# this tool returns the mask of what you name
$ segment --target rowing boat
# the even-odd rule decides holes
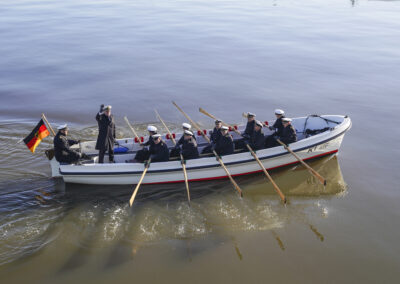
[[[115,163],[109,163],[106,156],[104,164],[99,164],[94,141],[83,142],[78,146],[81,152],[93,157],[92,161],[80,164],[59,164],[54,157],[49,156],[52,173],[52,177],[62,177],[65,183],[94,184],[137,184],[144,169],[144,163],[132,163],[136,152],[141,149],[140,143],[148,139],[148,137],[117,139],[118,145],[115,149]],[[304,160],[312,159],[338,153],[345,133],[351,128],[351,120],[348,116],[338,115],[324,115],[320,116],[312,115],[305,117],[293,118],[292,124],[296,129],[298,141],[289,145],[291,149]],[[227,178],[226,173],[214,156],[206,155],[201,155],[200,158],[186,161],[186,168],[189,181],[201,181]],[[152,163],[144,179],[142,184],[155,184],[184,182],[184,177],[180,160],[171,160],[167,162]],[[223,162],[228,168],[232,176],[246,175],[261,172],[260,167],[249,152],[240,151],[222,157]],[[278,168],[297,163],[297,159],[282,146],[277,146],[272,148],[258,150],[256,153],[260,160],[267,170]],[[196,134],[200,153],[207,144],[199,130]],[[164,135],[163,139],[170,148],[174,147],[170,135]],[[244,131],[246,125],[233,125],[240,131]],[[271,135],[272,131],[265,127],[263,130],[265,135]],[[231,129],[234,140],[242,138]],[[171,133],[177,139],[181,138],[181,133]],[[204,129],[203,133],[208,134],[211,130]],[[272,125],[273,121],[266,121],[265,124]]]

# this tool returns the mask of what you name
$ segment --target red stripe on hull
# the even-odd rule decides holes
[[[205,178],[195,179],[191,179],[187,180],[190,182],[199,181],[206,181],[224,179],[228,178],[228,176],[220,176],[218,177]],[[338,151],[338,149],[329,152],[317,155],[307,158],[303,159],[303,162],[304,161],[325,156],[339,152]],[[180,180],[176,181],[159,182],[151,183],[142,183],[148,185],[164,184],[181,183],[186,181],[184,180]],[[264,171],[262,170],[259,170],[255,171],[237,174],[231,175],[234,176],[240,176],[254,174],[259,173]],[[270,168],[266,169],[271,170],[291,165],[299,163],[299,161],[294,161],[296,162],[293,162],[274,167]]]

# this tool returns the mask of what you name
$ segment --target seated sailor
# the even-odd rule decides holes
[[[79,162],[80,158],[89,159],[91,158],[85,154],[81,154],[81,153],[70,148],[73,144],[77,144],[81,141],[77,140],[67,139],[68,131],[67,123],[58,127],[58,132],[54,138],[53,142],[54,144],[55,157],[58,162],[63,163],[75,163]]]
[[[161,136],[160,134],[155,134],[151,136],[153,140],[153,145],[150,149],[149,153],[150,153],[151,162],[161,162],[168,161],[169,159],[169,153],[168,146],[162,141]]]
[[[286,118],[286,117],[282,119],[282,122],[284,127],[282,131],[282,133],[280,137],[280,140],[287,145],[291,143],[293,143],[297,141],[297,136],[296,131],[292,124],[291,123],[292,119],[290,118]]]
[[[246,140],[249,141],[253,135],[254,133],[254,128],[256,123],[255,119],[256,115],[252,113],[248,112],[247,115],[248,122],[247,122],[245,130],[242,134],[242,136],[243,138],[236,141],[235,142],[235,148],[239,149],[243,149],[246,148],[246,144],[245,142]]]
[[[222,126],[221,128],[220,126],[220,131],[221,135],[219,136],[217,141],[215,145],[214,143],[214,148],[218,155],[226,155],[233,154],[234,152],[234,145],[232,136],[229,133],[229,128],[226,126]]]
[[[221,120],[217,120],[219,119],[215,120],[215,126],[211,133],[210,132],[210,137],[211,145],[206,146],[202,151],[202,154],[207,153],[211,153],[213,145],[215,145],[219,139],[221,135],[221,130],[222,124]]]
[[[263,125],[261,121],[256,120],[255,123],[253,135],[247,140],[246,138],[245,143],[249,144],[253,150],[259,150],[263,148],[264,148],[265,140],[265,139],[264,135],[262,131]]]
[[[149,138],[147,142],[143,143],[140,143],[141,146],[149,146],[149,149],[145,148],[142,149],[137,151],[137,152],[134,159],[139,162],[142,162],[148,159],[150,155],[150,152],[152,148],[154,145],[154,141],[152,138],[156,133],[157,135],[157,129],[155,126],[149,125],[147,128],[149,134]]]
[[[276,120],[272,126],[269,126],[269,129],[273,131],[276,131],[272,134],[267,136],[265,140],[265,147],[268,148],[273,147],[278,145],[280,144],[276,142],[276,137],[280,137],[282,133],[284,127],[283,126],[282,120],[285,116],[284,115],[284,111],[280,109],[276,109],[275,112]]]
[[[269,126],[269,129],[275,131],[275,132],[279,137],[282,133],[283,129],[282,118],[285,118],[284,111],[280,109],[276,109],[275,112],[276,120],[272,126]]]
[[[170,153],[170,157],[175,157],[179,156],[180,151],[180,147],[183,145],[184,139],[184,132],[187,130],[191,131],[191,125],[187,123],[183,123],[182,126],[183,130],[183,134],[182,135],[173,149],[171,149]],[[193,135],[193,139],[196,140],[196,139]]]
[[[193,133],[189,130],[185,130],[183,135],[184,139],[183,141],[181,153],[182,153],[184,159],[187,160],[191,159],[195,159],[199,157],[199,151],[198,153],[197,143],[193,136]]]

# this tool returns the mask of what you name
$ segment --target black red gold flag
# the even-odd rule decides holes
[[[33,154],[34,153],[36,148],[42,140],[50,134],[42,118],[40,121],[30,134],[25,138],[23,140],[26,145],[30,150]]]

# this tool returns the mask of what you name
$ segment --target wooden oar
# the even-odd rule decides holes
[[[219,155],[217,154],[215,150],[212,150],[213,153],[220,164],[226,173],[234,187],[237,190],[241,197],[243,196],[242,190],[240,188],[237,183],[236,183],[226,167],[223,162]],[[200,128],[184,111],[174,102],[172,102],[175,106],[191,123],[198,131],[200,131],[205,140],[211,145],[211,141],[210,140],[203,132]]]
[[[288,146],[278,139],[275,140],[280,144],[290,153],[303,165],[308,169],[310,173],[316,177],[319,181],[319,182],[325,186],[326,186],[326,179],[324,178],[317,172],[313,169],[307,164],[294,152]],[[247,117],[247,115],[245,113],[241,114],[245,117]]]
[[[180,153],[181,162],[184,175],[185,183],[189,205],[190,205],[190,194],[188,180],[187,174],[186,167],[183,155]],[[169,129],[159,114],[157,110],[155,110],[156,115],[167,131],[172,140],[175,146],[177,144]]]
[[[253,150],[250,145],[246,144],[247,147],[251,154],[257,162],[273,186],[275,190],[280,197],[283,202],[286,203],[286,198],[280,189],[274,181],[264,166],[259,159],[256,154]],[[217,119],[217,118],[201,108],[199,108],[199,111],[209,117],[215,120]],[[220,122],[223,124],[229,127],[235,131],[235,132],[241,136],[243,135],[237,130],[237,129],[222,121]]]
[[[124,116],[124,120],[125,120],[129,128],[130,128],[134,135],[138,140],[139,142],[140,140],[140,139],[136,132],[130,123],[127,117],[128,116]]]
[[[146,163],[145,168],[139,181],[131,197],[129,203],[131,208],[133,203],[140,186],[144,178],[149,167],[151,162],[151,158],[149,158],[149,159]]]
[[[319,181],[319,182],[325,186],[326,186],[326,179],[324,178],[317,172],[313,169],[307,164],[294,152],[284,143],[279,139],[277,137],[276,141],[280,144],[289,152],[302,164],[308,169],[310,173],[314,175]]]

